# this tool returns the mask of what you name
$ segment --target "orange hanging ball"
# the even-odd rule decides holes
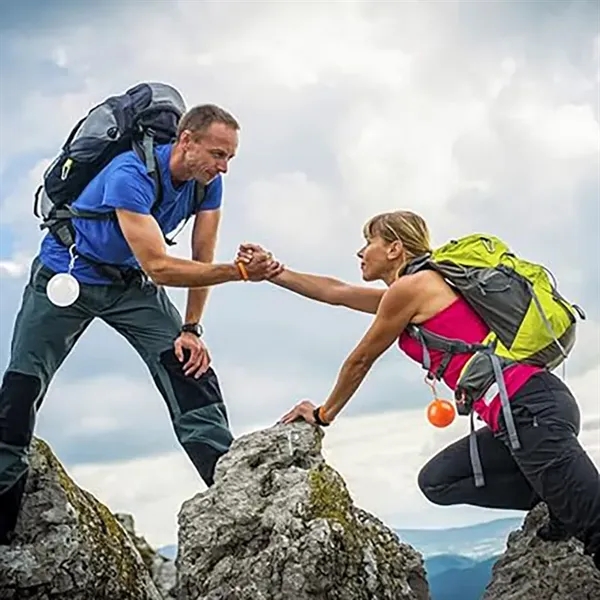
[[[454,421],[456,414],[454,406],[450,401],[437,398],[427,406],[427,417],[429,422],[434,426],[440,428],[447,427]]]

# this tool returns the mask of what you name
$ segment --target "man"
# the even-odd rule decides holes
[[[19,511],[28,470],[25,456],[33,435],[36,414],[55,373],[94,318],[100,318],[126,338],[144,360],[157,387],[168,406],[176,436],[203,480],[210,487],[218,458],[227,451],[232,441],[226,410],[207,349],[201,341],[201,322],[209,286],[244,279],[258,282],[271,276],[280,268],[265,253],[250,265],[212,263],[221,211],[222,178],[237,150],[239,125],[231,114],[211,104],[191,108],[181,119],[174,143],[156,147],[157,166],[160,170],[164,198],[153,215],[154,184],[139,156],[133,150],[117,156],[90,182],[73,205],[82,210],[114,210],[115,219],[71,219],[76,233],[76,251],[74,255],[50,233],[43,239],[39,255],[34,259],[14,328],[10,360],[0,388],[0,543],[10,543]],[[73,305],[59,308],[49,301],[45,287],[53,274],[68,271],[71,264],[71,274],[80,282],[80,295]],[[174,230],[180,222],[195,214],[192,237],[192,261],[168,256],[164,234]],[[184,321],[161,286],[188,287],[189,291]],[[118,266],[122,279],[111,279],[100,265]],[[206,186],[203,200],[197,206],[195,180]]]

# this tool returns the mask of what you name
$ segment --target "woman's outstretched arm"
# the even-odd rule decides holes
[[[295,271],[285,267],[279,274],[268,279],[274,284],[310,299],[332,305],[343,306],[355,310],[372,314],[376,313],[385,290],[349,284],[333,277],[312,274]],[[252,262],[252,256],[268,253],[259,244],[247,243],[240,245],[236,259],[246,263]]]
[[[390,286],[381,302],[379,309],[371,326],[343,364],[334,387],[328,398],[319,408],[320,419],[326,423],[333,421],[346,404],[355,393],[374,363],[392,344],[402,332],[417,312],[419,303],[420,290],[409,281],[402,278]],[[299,403],[280,419],[280,423],[290,423],[301,417],[312,424],[316,422],[314,411],[317,407],[311,402],[306,400]]]
[[[349,284],[333,277],[317,275],[290,270],[286,267],[282,272],[269,280],[274,284],[308,298],[332,305],[343,306],[355,310],[372,314],[376,313],[385,290]]]

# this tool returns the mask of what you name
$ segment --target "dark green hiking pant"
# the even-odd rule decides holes
[[[164,290],[141,278],[128,285],[81,285],[80,297],[72,306],[62,308],[54,306],[46,297],[45,287],[53,273],[37,260],[33,262],[30,279],[25,288],[12,339],[10,361],[0,387],[0,497],[27,473],[26,453],[32,438],[36,414],[55,373],[94,318],[99,318],[124,336],[132,345],[146,364],[159,391],[167,404],[177,438],[207,485],[212,485],[214,468],[217,458],[227,451],[232,441],[227,414],[216,375],[211,368],[198,379],[184,376],[181,362],[174,356],[173,343],[179,334],[181,317]]]

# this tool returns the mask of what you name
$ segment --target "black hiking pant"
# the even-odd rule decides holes
[[[181,317],[163,289],[140,277],[130,284],[98,285],[81,284],[80,297],[70,307],[56,307],[47,298],[45,289],[52,272],[35,258],[16,319],[11,346],[10,362],[4,374],[0,390],[0,542],[14,526],[28,470],[26,455],[33,436],[36,415],[54,375],[94,318],[99,318],[117,331],[133,346],[147,366],[158,390],[166,402],[176,436],[198,472],[207,485],[212,485],[215,465],[219,457],[227,451],[233,439],[216,374],[211,367],[199,378],[184,375],[181,364],[174,354],[173,343],[178,336],[182,322]]]
[[[476,430],[477,440],[486,483],[484,487],[475,487],[470,457],[468,436],[457,441],[441,451],[422,468],[418,478],[419,487],[431,502],[441,505],[463,504],[491,508],[528,511],[541,501],[546,503],[552,515],[559,520],[571,534],[584,542],[589,553],[600,552],[600,474],[577,439],[580,429],[580,413],[576,401],[567,386],[555,375],[545,372],[533,376],[512,399],[511,406],[521,445],[519,450],[512,450],[502,415],[496,435],[487,427]]]

